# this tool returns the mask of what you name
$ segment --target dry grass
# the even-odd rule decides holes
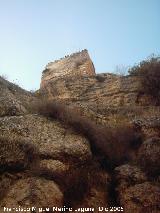
[[[66,174],[66,185],[64,193],[64,198],[65,196],[64,203],[67,206],[69,206],[75,207],[79,204],[89,195],[91,190],[93,187],[100,191],[104,190],[107,190],[107,186],[108,180],[106,177],[104,170],[101,169],[98,163],[97,165],[95,161],[82,166],[77,166],[79,167],[72,168],[72,170]]]
[[[80,115],[72,109],[62,104],[51,102],[42,102],[37,103],[34,107],[38,112],[40,114],[47,117],[58,120],[68,126],[73,128],[77,132],[85,136],[89,140],[91,147],[92,153],[97,154],[104,155],[108,161],[111,167],[118,165],[125,161],[126,161],[130,158],[129,154],[131,150],[136,149],[141,143],[141,135],[137,132],[135,130],[131,125],[127,124],[118,125],[112,128],[107,127],[99,125],[87,118]]]

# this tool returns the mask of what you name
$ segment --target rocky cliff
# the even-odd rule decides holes
[[[53,212],[53,207],[60,208],[64,212],[68,212],[70,207],[73,212],[81,211],[95,212],[99,212],[99,206],[103,213],[109,209],[129,213],[151,212],[156,213],[160,212],[160,175],[159,171],[160,163],[160,107],[154,105],[151,97],[140,92],[139,87],[139,76],[123,76],[112,74],[103,74],[95,75],[94,70],[88,72],[92,75],[68,75],[62,76],[64,69],[68,69],[68,60],[79,57],[79,53],[58,62],[67,61],[54,70],[55,64],[48,65],[48,69],[43,74],[40,90],[35,93],[28,92],[0,77],[0,200],[1,212],[8,211],[12,212],[16,211],[21,212],[18,208],[31,212]],[[52,105],[47,105],[48,98],[51,101]],[[57,77],[53,75],[57,72],[61,74]],[[119,157],[119,161],[115,163],[114,159]],[[88,66],[84,60],[83,65]],[[42,108],[41,114],[38,107]]]
[[[95,75],[95,71],[93,63],[91,60],[87,50],[83,50],[80,52],[78,52],[68,56],[66,56],[63,58],[59,60],[57,60],[48,64],[43,72],[41,84],[41,88],[42,88],[49,82],[53,82],[57,79],[68,76],[90,76]]]

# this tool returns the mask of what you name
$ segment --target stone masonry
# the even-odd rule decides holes
[[[70,76],[76,76],[74,75],[81,76],[91,76],[95,75],[95,69],[92,61],[91,60],[87,50],[86,49],[79,52],[71,54],[73,55],[66,56],[63,58],[59,60],[57,60],[53,62],[48,63],[48,64],[43,72],[41,82],[41,88],[45,86],[47,83],[58,79],[63,77]]]

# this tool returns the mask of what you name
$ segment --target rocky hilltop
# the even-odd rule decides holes
[[[155,104],[153,97],[140,90],[140,76],[132,75],[125,76],[113,74],[95,74],[94,66],[86,50],[49,64],[43,72],[40,89],[34,93],[28,92],[0,77],[0,202],[1,212],[7,211],[14,212],[17,207],[29,212],[53,212],[53,207],[61,208],[61,212],[68,212],[70,207],[73,212],[81,211],[96,212],[108,210],[122,211],[126,213],[156,213],[160,212],[160,175],[159,171],[160,165],[160,106]],[[20,213],[21,209],[16,209]]]
[[[95,69],[92,61],[91,60],[87,50],[83,50],[80,52],[74,53],[71,55],[66,56],[63,58],[59,60],[53,61],[55,62],[50,62],[45,68],[42,75],[41,88],[45,86],[49,82],[57,80],[55,79],[60,79],[61,77],[72,76],[91,76],[95,75]]]

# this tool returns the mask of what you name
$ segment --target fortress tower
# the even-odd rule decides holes
[[[48,63],[48,64],[42,74],[41,84],[41,88],[45,86],[46,84],[50,82],[58,79],[63,77],[72,76],[91,76],[95,75],[95,69],[92,61],[91,60],[87,50],[82,50],[81,52],[73,53],[72,55],[66,56],[63,58],[59,60],[57,60],[53,62]]]

